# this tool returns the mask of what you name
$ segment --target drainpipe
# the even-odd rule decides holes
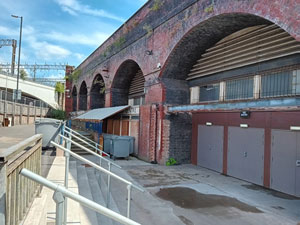
[[[159,108],[157,103],[155,106],[155,126],[154,141],[154,161],[151,161],[151,164],[157,164],[157,135],[158,131],[157,133],[158,125],[158,115],[157,117],[158,110]]]

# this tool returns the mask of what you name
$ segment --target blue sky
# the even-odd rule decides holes
[[[71,65],[77,66],[102,43],[148,0],[0,0],[0,39],[14,39],[19,40],[19,33],[20,19],[12,18],[11,15],[23,16],[23,27],[22,44],[21,63],[67,63]],[[11,61],[11,47],[2,47],[0,50],[0,63],[6,63]]]

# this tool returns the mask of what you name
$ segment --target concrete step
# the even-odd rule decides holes
[[[87,174],[89,181],[90,186],[92,195],[95,202],[101,205],[106,207],[106,203],[98,183],[97,178],[95,174],[98,172],[93,168],[86,168]],[[97,216],[98,224],[113,225],[113,220],[105,216],[98,213],[97,212]]]
[[[89,183],[88,176],[87,178],[86,168],[81,162],[77,161],[77,179],[79,191],[79,194],[91,200],[93,200],[92,194],[91,193],[91,189]],[[96,212],[86,207],[82,206],[80,207],[83,209],[83,213],[80,216],[81,220],[81,224],[90,225],[96,225],[98,224]]]
[[[80,205],[79,203],[71,199],[67,199],[68,210],[67,211],[67,222],[71,224],[81,224],[80,219],[81,210]],[[77,181],[77,165],[75,161],[69,161],[69,173],[68,186],[68,190],[69,190],[78,194],[79,193]]]
[[[107,199],[108,193],[107,195],[108,190],[107,183],[107,175],[106,175],[102,173],[96,172],[95,175],[97,179],[97,181],[101,191],[104,198],[106,204]],[[113,196],[115,194],[111,192],[110,195],[110,203],[108,208],[120,214],[120,211]],[[112,221],[114,225],[119,225],[121,224],[115,221]],[[126,216],[126,214],[121,214],[124,216]],[[112,177],[111,180],[113,179]],[[107,205],[105,204],[105,206]]]

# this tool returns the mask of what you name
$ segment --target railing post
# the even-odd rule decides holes
[[[61,127],[61,133],[64,137],[64,135],[65,131],[64,133],[65,129],[65,123],[63,123]],[[61,136],[60,141],[60,145],[64,144],[63,143],[63,139]],[[69,150],[70,150],[70,149],[69,148]]]
[[[107,191],[107,208],[109,208],[110,202],[110,192],[111,178],[109,174],[108,176]],[[108,162],[108,169],[110,173],[111,171],[111,164],[112,163]]]
[[[68,183],[69,167],[69,162],[70,156],[69,152],[65,152],[65,181],[64,185],[67,190],[68,188]],[[67,199],[65,199],[64,206],[64,224],[67,224]],[[69,150],[71,150],[71,141],[66,141],[66,148]]]
[[[34,120],[36,120],[36,100],[34,100]]]
[[[62,225],[63,223],[63,204],[65,199],[62,193],[56,190],[53,195],[53,200],[55,201],[56,205],[56,223],[54,224],[58,225]]]
[[[0,163],[0,197],[1,195],[0,202],[0,224],[5,224],[6,210],[8,210],[6,207],[7,204],[8,206],[8,203],[6,203],[6,197],[8,193],[7,184],[8,180],[9,181],[7,178],[7,169],[6,164],[2,163]],[[8,222],[8,217],[7,220]]]
[[[99,173],[99,185],[101,189],[101,173]],[[102,167],[102,158],[100,158],[99,161],[99,166]]]
[[[129,184],[127,187],[128,193],[128,197],[126,198],[128,198],[127,213],[127,218],[130,218],[131,210],[131,191],[132,185]]]
[[[65,180],[64,185],[67,190],[68,188],[68,183],[69,167],[69,162],[70,154],[67,152],[65,152]],[[64,224],[67,224],[67,199],[65,199],[64,206]],[[69,140],[67,143],[67,149],[70,145]]]

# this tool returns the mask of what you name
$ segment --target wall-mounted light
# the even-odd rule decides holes
[[[290,130],[293,131],[300,131],[300,126],[290,126]]]
[[[206,126],[212,126],[212,122],[206,122]]]
[[[153,55],[153,51],[151,50],[146,50],[145,53],[147,55]]]
[[[66,89],[65,92],[68,93],[71,91],[68,89]]]
[[[161,69],[161,64],[159,62],[157,65],[157,69]]]
[[[248,128],[248,124],[240,124],[240,127],[243,128]]]

